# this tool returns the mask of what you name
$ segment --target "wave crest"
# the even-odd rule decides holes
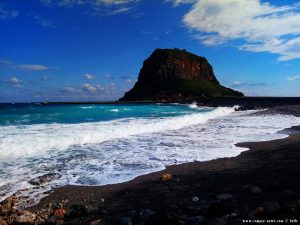
[[[96,122],[76,124],[45,124],[14,126],[1,126],[0,149],[0,158],[27,157],[41,155],[53,150],[60,151],[65,150],[75,145],[79,145],[100,143],[114,139],[124,138],[145,133],[150,133],[161,132],[169,130],[176,130],[188,126],[204,123],[211,119],[227,115],[234,112],[234,108],[220,107],[208,112],[200,112],[182,116],[158,118],[133,118],[121,119],[103,122]]]

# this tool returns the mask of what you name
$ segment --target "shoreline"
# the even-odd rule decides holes
[[[279,180],[272,178],[277,175],[274,171],[268,181],[265,175],[259,176],[256,170],[267,169],[270,165],[257,161],[257,155],[269,158],[272,151],[280,151],[281,155],[282,148],[288,146],[298,147],[300,143],[300,134],[293,135],[286,138],[263,142],[239,143],[238,146],[251,148],[236,157],[224,158],[202,162],[195,162],[169,166],[164,170],[140,176],[131,181],[123,183],[100,186],[65,186],[57,189],[39,203],[28,210],[35,212],[45,209],[50,205],[72,211],[75,205],[88,214],[82,216],[80,211],[67,219],[68,224],[87,224],[100,218],[108,224],[118,224],[122,218],[130,217],[133,211],[138,214],[145,209],[158,213],[158,218],[152,218],[156,223],[150,222],[145,224],[164,224],[159,222],[167,219],[169,212],[174,210],[174,217],[170,220],[179,221],[181,216],[189,218],[201,215],[206,217],[204,224],[214,224],[221,218],[224,224],[230,220],[230,224],[242,224],[242,219],[282,219],[286,217],[292,220],[299,219],[297,213],[300,185],[297,179],[299,171],[295,174],[284,174],[291,176],[287,179],[283,179],[278,173]],[[165,174],[172,174],[172,180],[163,182],[160,178]],[[267,204],[269,208],[261,213],[255,211]],[[287,210],[284,202],[286,198],[292,207]],[[96,216],[92,211],[95,207],[99,207]],[[193,203],[193,196],[202,200]],[[225,195],[225,200],[219,200],[220,195]],[[254,174],[260,178],[258,180],[251,178]],[[278,160],[282,160],[276,153],[274,157]],[[203,212],[201,207],[211,212]],[[222,187],[222,183],[230,182]],[[198,180],[205,180],[204,184]],[[135,215],[131,218],[134,222]],[[227,211],[227,207],[233,211]],[[245,207],[243,203],[249,204]],[[181,212],[191,210],[191,212]],[[146,192],[148,196],[144,196]]]
[[[269,141],[250,143],[237,143],[238,147],[246,147],[250,149],[243,152],[236,157],[215,159],[210,161],[186,163],[178,165],[167,166],[165,170],[160,171],[140,176],[128,182],[101,186],[66,186],[56,189],[36,205],[26,209],[45,219],[49,216],[56,221],[64,221],[68,224],[89,224],[94,221],[99,221],[95,224],[119,224],[120,220],[128,218],[135,224],[142,222],[142,224],[179,224],[194,217],[195,220],[202,220],[201,224],[215,224],[218,220],[222,225],[229,221],[229,224],[242,224],[242,219],[278,218],[289,215],[292,219],[296,219],[300,195],[297,190],[300,190],[299,181],[291,179],[299,177],[300,173],[299,163],[300,157],[296,150],[300,147],[300,134],[293,132],[299,130],[299,126],[292,129],[286,129],[291,134],[286,138]],[[260,113],[288,113],[300,117],[300,106],[272,108]],[[276,173],[282,182],[278,182],[272,167],[283,160],[294,160],[293,164],[284,164],[278,168],[291,169],[293,175],[283,176],[288,174]],[[55,208],[66,210],[62,218],[55,213]],[[162,182],[161,177],[165,174],[172,174],[172,179]],[[141,211],[147,209],[148,218],[140,218]],[[273,172],[270,177],[257,172],[261,170],[268,172]],[[286,198],[293,207],[288,206],[290,211],[286,210],[287,206],[283,202]],[[257,216],[255,210],[261,207],[265,210]],[[293,155],[288,157],[285,149],[289,150]],[[264,179],[272,181],[269,185],[266,185]],[[175,223],[163,223],[167,220],[171,220]],[[273,189],[275,193],[265,193]],[[193,201],[193,197],[197,197],[198,201]],[[219,199],[222,194],[226,199]],[[250,178],[253,176],[261,179]],[[246,180],[244,176],[250,176]],[[286,194],[278,196],[282,192]],[[270,213],[272,207],[274,212]],[[274,197],[279,198],[274,201]]]

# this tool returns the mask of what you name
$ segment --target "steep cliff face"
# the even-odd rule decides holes
[[[149,58],[145,60],[137,81],[133,88],[128,92],[119,100],[122,101],[162,100],[171,101],[182,101],[195,98],[219,96],[243,96],[243,94],[228,88],[221,86],[214,74],[212,67],[205,58],[195,55],[184,50],[174,49],[156,49]]]

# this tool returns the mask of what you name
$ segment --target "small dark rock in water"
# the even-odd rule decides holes
[[[219,195],[218,194],[217,199],[223,201],[232,200],[233,198],[234,197],[230,194],[228,193],[224,193]]]
[[[281,207],[279,203],[275,202],[265,202],[263,203],[264,209],[265,209],[267,213],[272,214],[279,212],[281,209]]]
[[[118,224],[121,225],[132,225],[132,221],[131,218],[127,217],[122,217],[124,218],[121,218]]]

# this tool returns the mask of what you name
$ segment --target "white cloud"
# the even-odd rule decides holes
[[[84,91],[92,93],[96,93],[97,92],[97,88],[93,87],[92,85],[88,83],[84,83],[82,86],[82,88]]]
[[[99,5],[99,3],[103,3],[109,5],[113,5],[111,4],[117,5],[126,4],[136,2],[138,2],[138,0],[97,0],[93,2],[97,2]]]
[[[105,87],[99,84],[95,85],[93,85],[89,83],[84,83],[80,86],[82,87],[74,87],[70,85],[67,86],[62,89],[62,90],[64,94],[66,93],[74,97],[76,96],[79,97],[85,97],[85,98],[89,97],[102,96],[107,93],[110,89],[109,86]]]
[[[181,4],[189,4],[194,2],[197,0],[166,0],[166,2],[173,2],[174,6],[177,6]]]
[[[239,81],[234,81],[233,84],[236,85],[240,85],[242,83]]]
[[[132,83],[137,82],[135,80],[131,79],[127,78],[129,79],[125,79],[125,82],[130,83]]]
[[[54,66],[50,67],[44,65],[38,64],[18,64],[15,62],[8,60],[3,60],[5,59],[1,60],[0,59],[0,64],[9,66],[13,68],[22,69],[20,70],[35,71],[42,71],[50,69],[57,69],[59,68]]]
[[[272,5],[269,3],[258,0],[195,0],[191,9],[183,18],[185,25],[192,30],[197,32],[196,37],[204,44],[210,46],[220,45],[237,39],[239,44],[234,43],[241,50],[256,52],[266,52],[279,54],[278,61],[285,61],[297,58],[300,58],[300,4],[277,6]],[[173,0],[174,4],[189,3],[193,1]]]
[[[67,86],[63,88],[63,92],[64,91],[68,93],[73,94],[78,93],[78,90],[71,86]]]
[[[249,88],[264,87],[268,85],[267,83],[259,82],[254,83],[248,82],[234,81],[231,85],[231,87],[236,88],[242,88],[240,87]]]
[[[137,2],[140,0],[59,0],[61,1],[53,0],[40,0],[43,4],[50,5],[68,6],[79,5],[121,5]]]
[[[18,12],[14,10],[8,10],[4,9],[2,4],[0,4],[0,19],[4,20],[8,19],[12,19],[18,16]]]
[[[21,65],[16,66],[19,68],[19,69],[31,71],[41,71],[49,69],[47,66],[36,64],[23,64]]]
[[[14,77],[10,77],[7,81],[7,83],[11,84],[13,88],[14,87],[22,87],[23,85],[23,81],[22,81],[16,77],[12,76]]]
[[[40,2],[48,6],[72,7],[75,6],[84,6],[92,10],[92,12],[88,12],[92,15],[113,15],[128,12],[134,4],[140,1],[141,0],[62,0],[58,1],[54,0],[40,0]]]
[[[22,69],[20,70],[35,71],[42,71],[52,69],[57,69],[59,68],[55,66],[49,67],[44,65],[38,64],[18,64],[12,61],[6,60],[0,60],[0,64],[7,65],[13,68]]]
[[[123,13],[127,12],[132,8],[130,7],[123,7],[116,9],[112,10],[105,15],[114,15]]]
[[[127,83],[133,83],[137,81],[138,80],[135,80],[131,78],[128,76],[122,76],[121,79],[125,81]]]
[[[300,75],[295,75],[297,76],[291,76],[287,77],[287,80],[291,81],[300,80]]]
[[[95,75],[86,73],[86,74],[83,75],[85,79],[90,80],[94,79],[95,78],[97,77]]]
[[[247,83],[239,81],[234,81],[231,85],[231,87],[235,88],[239,88],[243,86],[247,85]]]
[[[97,84],[96,87],[97,90],[103,92],[105,92],[105,88],[103,87],[99,84]]]
[[[70,85],[71,84],[67,85],[63,88],[56,89],[52,91],[53,92],[48,95],[54,97],[52,98],[71,100],[69,99],[73,99],[77,101],[80,100],[86,100],[86,99],[98,101],[101,100],[114,100],[119,98],[125,93],[119,89],[115,84],[109,83],[104,85],[98,84],[83,83],[82,85],[78,87]],[[47,98],[47,96],[44,97]]]

